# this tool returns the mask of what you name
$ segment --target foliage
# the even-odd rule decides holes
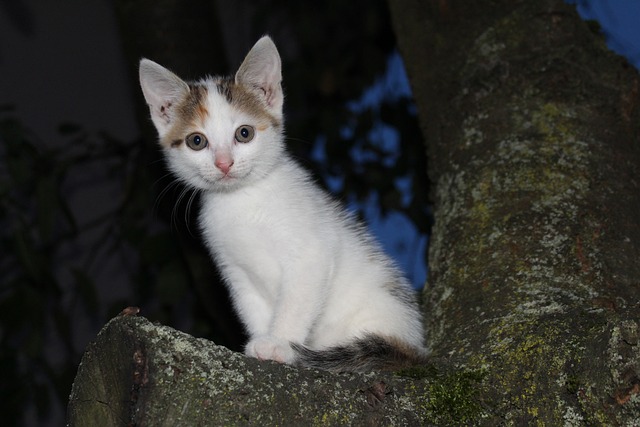
[[[47,335],[54,334],[58,340],[56,352],[65,353],[64,359],[74,352],[70,331],[71,319],[67,307],[62,306],[63,287],[54,271],[54,261],[50,255],[57,247],[79,231],[78,226],[60,189],[69,167],[82,158],[81,154],[62,156],[56,151],[43,149],[36,137],[15,118],[3,118],[0,122],[0,140],[3,151],[0,180],[0,238],[3,254],[0,264],[0,274],[3,279],[0,292],[0,314],[1,326],[0,357],[1,369],[7,375],[2,382],[2,395],[8,420],[17,422],[24,408],[24,402],[31,398],[38,402],[40,408],[47,408],[48,386],[68,384],[74,374],[73,366],[67,363],[53,364],[45,354]],[[85,275],[76,270],[75,286],[87,309],[96,309],[96,292]]]
[[[52,396],[58,405],[65,401],[88,336],[82,333],[88,328],[94,333],[108,319],[128,305],[141,305],[155,318],[171,323],[186,309],[203,319],[192,323],[192,328],[213,337],[204,308],[193,295],[193,281],[203,275],[210,262],[196,257],[187,261],[176,248],[184,245],[161,219],[163,212],[151,213],[157,195],[149,191],[156,176],[163,174],[161,164],[149,158],[143,144],[119,141],[102,132],[93,136],[74,124],[62,124],[59,129],[66,141],[63,148],[50,148],[5,108],[0,119],[0,145],[3,149],[0,167],[0,241],[2,245],[0,303],[0,368],[5,374],[0,390],[5,419],[16,425],[33,403],[41,417],[48,415]],[[114,185],[117,195],[109,210],[89,219],[78,210],[77,193],[84,188],[94,191],[95,183],[81,181],[96,164],[107,171],[106,180]],[[117,256],[131,258],[123,277],[135,287],[125,290],[126,300],[110,298],[98,284],[102,259]]]

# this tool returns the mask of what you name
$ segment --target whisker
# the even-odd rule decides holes
[[[190,190],[190,188],[186,187],[184,187],[176,200],[175,204],[172,211],[171,218],[171,223],[176,229],[178,228],[177,211],[182,201],[185,196]]]
[[[179,183],[180,182],[176,179],[175,179],[167,185],[157,196],[153,207],[153,211],[155,212],[159,209],[160,203],[163,197],[165,197],[170,190],[176,187]]]
[[[200,193],[200,190],[196,189],[194,189],[191,194],[187,203],[187,206],[185,212],[185,221],[187,228],[188,233],[193,237],[195,237],[191,230],[189,226],[189,215],[193,202],[198,194]]]

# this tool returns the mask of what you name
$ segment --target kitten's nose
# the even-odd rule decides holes
[[[215,166],[220,170],[226,175],[228,174],[230,169],[234,163],[233,160],[224,158],[219,158],[215,160]]]

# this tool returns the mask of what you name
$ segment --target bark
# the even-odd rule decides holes
[[[623,60],[608,51],[600,35],[578,17],[573,8],[558,0],[528,2],[506,1],[439,1],[391,0],[390,5],[400,47],[405,59],[427,144],[435,208],[435,222],[429,255],[429,282],[424,291],[425,327],[434,357],[442,357],[459,366],[486,369],[484,399],[493,415],[511,425],[634,425],[640,417],[640,364],[639,325],[640,301],[639,152],[638,73]]]
[[[454,421],[470,419],[479,410],[468,391],[479,378],[473,373],[438,374],[434,368],[404,372],[403,376],[391,374],[339,375],[281,365],[274,362],[262,362],[167,327],[154,325],[142,317],[119,316],[108,323],[85,352],[71,393],[68,411],[68,421],[70,426],[125,425],[150,426],[260,425],[441,425]]]

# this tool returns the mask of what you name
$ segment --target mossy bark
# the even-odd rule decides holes
[[[466,371],[449,373],[436,371],[434,367],[410,370],[400,374],[336,375],[325,372],[296,368],[271,362],[262,362],[167,327],[152,324],[142,317],[119,316],[108,323],[85,352],[70,396],[68,419],[70,426],[118,426],[123,425],[158,426],[253,425],[445,425],[455,421],[475,419],[482,412],[473,386],[482,380],[482,373]]]
[[[433,355],[465,367],[487,369],[485,401],[491,402],[492,413],[510,425],[633,425],[640,417],[640,221],[638,73],[623,60],[608,51],[600,35],[580,19],[572,7],[559,0],[528,2],[500,1],[443,1],[391,0],[390,4],[401,51],[405,58],[427,144],[436,218],[429,255],[429,281],[424,293],[427,335]]]

